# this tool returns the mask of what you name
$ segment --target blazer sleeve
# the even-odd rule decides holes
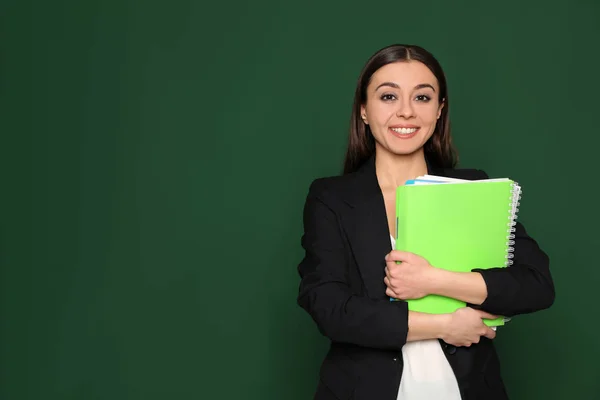
[[[303,219],[304,231],[301,242],[305,254],[298,267],[301,280],[297,302],[312,317],[321,333],[333,341],[352,344],[365,347],[385,349],[401,349],[406,342],[408,327],[408,309],[405,302],[391,302],[387,300],[378,301],[353,292],[348,283],[348,273],[349,263],[339,222],[335,212],[322,195],[323,189],[320,179],[312,183],[305,203]]]
[[[513,264],[505,268],[479,269],[472,270],[481,274],[487,286],[488,295],[485,301],[480,305],[470,305],[471,307],[483,310],[490,313],[509,317],[514,315],[530,313],[549,308],[555,300],[555,289],[549,266],[549,257],[533,238],[529,236],[525,228],[521,223],[517,223],[514,232],[515,238]],[[482,179],[487,179],[487,173],[480,171]]]

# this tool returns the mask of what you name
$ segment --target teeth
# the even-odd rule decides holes
[[[417,129],[418,128],[390,128],[394,131],[401,134],[410,134],[414,133]]]

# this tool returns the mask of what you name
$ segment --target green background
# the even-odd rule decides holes
[[[520,181],[524,189],[520,219],[549,254],[558,297],[551,310],[517,318],[497,338],[505,380],[513,399],[592,399],[600,390],[595,300],[600,274],[598,263],[597,159],[598,145],[600,3],[594,1],[496,2],[455,1],[227,2],[132,0],[1,1],[0,6],[0,161],[2,188],[0,254],[0,399],[309,399],[316,385],[317,370],[327,344],[310,319],[295,303],[299,279],[295,268],[300,260],[301,213],[309,183],[318,176],[340,173],[355,82],[363,63],[375,50],[392,43],[418,43],[438,56],[448,75],[455,140],[461,154],[461,166],[481,168],[493,176],[509,176]]]

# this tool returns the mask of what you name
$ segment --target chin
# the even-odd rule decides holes
[[[393,151],[392,153],[396,156],[406,157],[407,156],[412,156],[416,154],[421,153],[421,148],[418,148],[420,149],[401,151]]]
[[[388,147],[383,147],[379,148],[384,152],[396,157],[406,157],[413,156],[422,152],[424,148],[420,147],[412,147],[410,148],[406,147],[398,148],[397,146],[392,148]]]
[[[394,137],[383,142],[376,141],[378,146],[382,150],[393,155],[400,156],[407,156],[424,151],[424,146],[427,140],[423,137],[419,135],[409,139],[398,139]]]
[[[393,154],[398,155],[411,155],[417,153],[422,152],[424,144],[423,144],[419,142],[417,143],[412,144],[406,143],[405,145],[401,146],[397,145],[393,146],[390,146],[389,149]]]

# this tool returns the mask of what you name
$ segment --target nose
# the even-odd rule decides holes
[[[400,103],[396,112],[397,117],[402,117],[407,119],[413,117],[414,115],[414,110],[411,102],[408,98],[407,100],[399,102],[397,103]]]

